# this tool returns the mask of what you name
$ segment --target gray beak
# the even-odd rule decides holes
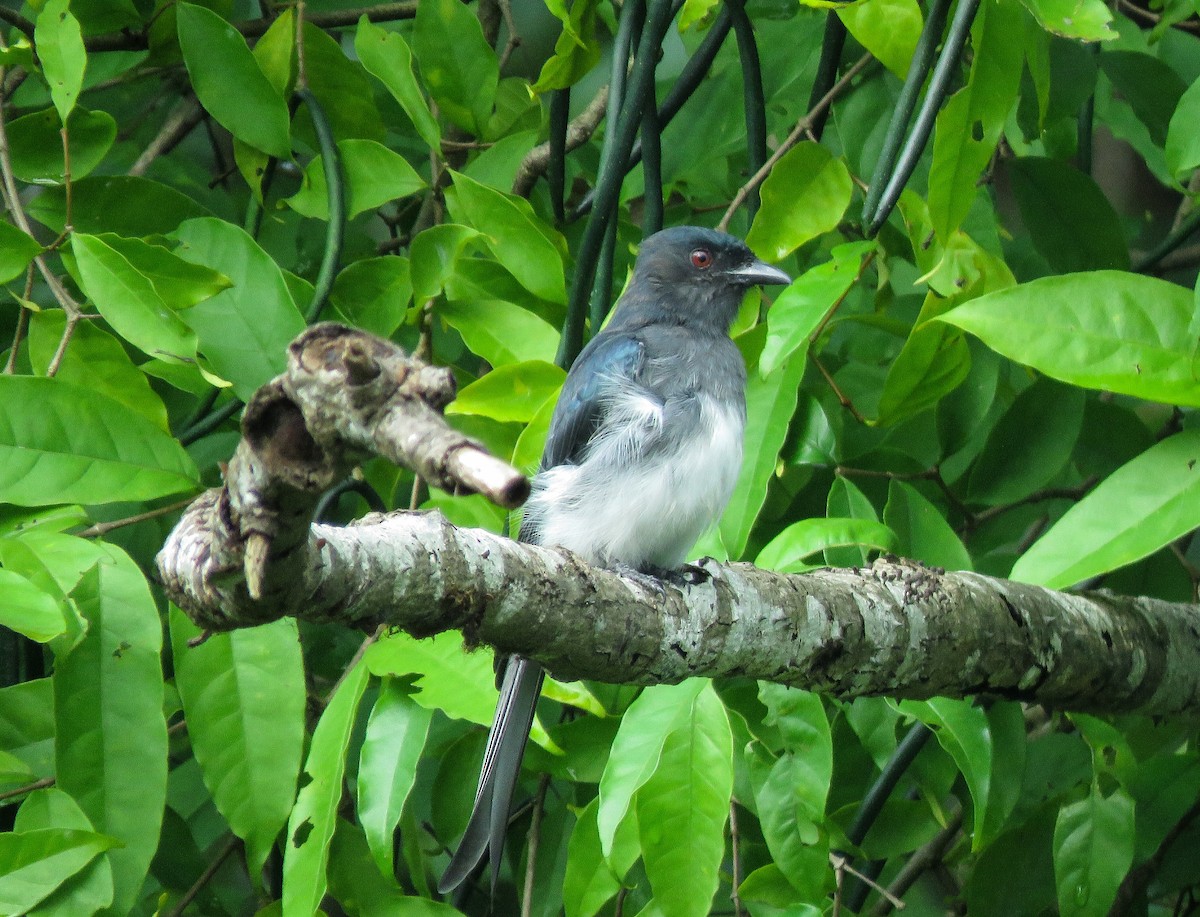
[[[748,285],[786,285],[792,283],[792,278],[783,271],[764,262],[756,259],[747,264],[730,271],[729,276],[738,282]]]

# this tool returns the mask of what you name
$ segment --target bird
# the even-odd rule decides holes
[[[681,568],[697,539],[718,520],[731,495],[741,467],[746,408],[744,360],[728,333],[751,286],[790,283],[790,276],[756,257],[744,241],[723,232],[691,225],[663,229],[642,241],[630,280],[607,326],[584,347],[567,375],[552,416],[544,450],[517,537],[527,543],[568,549],[591,564],[658,580]],[[514,654],[503,661],[499,701],[486,746],[475,803],[465,833],[438,884],[443,895],[461,886],[487,854],[494,895],[513,794],[544,675],[538,663]]]

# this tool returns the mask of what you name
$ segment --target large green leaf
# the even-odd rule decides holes
[[[82,870],[100,854],[120,843],[114,838],[84,830],[56,828],[46,828],[20,833],[0,833],[0,914],[26,914],[67,880]]]
[[[65,632],[67,627],[63,609],[56,597],[43,590],[22,575],[6,569],[0,569],[0,593],[5,597],[0,606],[0,625],[23,635],[34,641],[45,643]]]
[[[481,137],[491,116],[499,79],[499,68],[496,54],[484,38],[481,26],[475,14],[456,0],[423,0],[417,6],[412,49],[417,59],[424,82],[442,114],[459,127]]]
[[[778,261],[800,246],[817,236],[835,229],[850,202],[853,185],[845,164],[816,142],[806,141],[798,144],[778,161],[761,187],[761,206],[746,239],[747,244],[767,261]]]
[[[1098,269],[1127,269],[1129,265],[1128,248],[1120,218],[1094,180],[1068,164],[1055,159],[1036,157],[1023,157],[1006,163],[1014,195],[1021,210],[1022,220],[1038,254],[1044,257],[1056,273],[1062,273]],[[1082,226],[1088,227],[1086,232],[1079,231]]]
[[[479,230],[496,259],[528,290],[539,298],[558,303],[566,302],[564,267],[562,253],[566,246],[557,232],[542,224],[528,203],[520,198],[504,194],[478,182],[461,173],[453,173],[453,189],[447,195],[447,203],[456,219]]]
[[[60,122],[66,124],[82,88],[87,57],[79,22],[69,9],[70,0],[48,0],[38,13],[34,33],[34,40],[45,79],[49,86],[51,97],[60,117]]]
[[[327,887],[326,871],[330,846],[337,823],[337,812],[342,799],[347,747],[360,703],[370,677],[366,665],[356,664],[340,683],[317,723],[304,765],[301,788],[289,820],[284,845],[282,917],[310,917],[317,912]]]
[[[597,813],[597,824],[603,853],[607,857],[612,856],[618,831],[639,789],[647,783],[658,768],[667,736],[690,719],[696,699],[710,684],[702,679],[690,679],[677,685],[662,685],[646,688],[625,712],[611,749],[599,786],[599,807]]]
[[[425,187],[426,183],[403,157],[374,140],[348,139],[337,142],[346,185],[346,217],[351,218],[396,199],[414,194]],[[328,220],[328,193],[322,156],[317,156],[306,166],[302,189],[286,200],[288,205],[304,216]]]
[[[411,276],[414,300],[417,305],[422,305],[442,292],[455,270],[456,263],[465,250],[481,238],[481,234],[471,227],[450,223],[444,223],[423,230],[413,238],[410,248]]]
[[[64,502],[101,503],[124,500],[146,500],[195,488],[198,484],[196,467],[181,446],[164,431],[120,403],[97,392],[54,379],[0,375],[0,501],[30,506]]]
[[[1182,405],[1200,406],[1200,385],[1196,362],[1196,345],[1189,328],[1194,309],[1192,292],[1177,285],[1151,277],[1115,271],[1096,271],[1039,279],[968,301],[938,318],[974,334],[999,353],[1068,383]]]
[[[1093,785],[1091,792],[1083,799],[1065,806],[1059,812],[1054,831],[1054,867],[1060,914],[1064,917],[1090,917],[1108,914],[1122,880],[1132,865],[1135,833],[1135,812],[1133,800],[1120,788],[1105,798],[1097,785]]]
[[[422,140],[430,149],[440,149],[440,131],[413,71],[411,50],[401,34],[372,24],[365,15],[359,21],[355,37],[355,50],[361,63],[369,72],[380,80],[405,111]]]
[[[1188,430],[1163,440],[1113,473],[1069,510],[1014,565],[1011,578],[1060,589],[1146,557],[1194,529],[1200,513],[1200,431]]]
[[[862,2],[835,6],[837,14],[850,34],[897,77],[905,79],[922,29],[922,11],[916,0],[866,0]]]
[[[973,63],[967,85],[950,98],[937,116],[929,178],[929,210],[937,236],[944,241],[958,228],[967,214],[976,195],[980,176],[990,161],[1017,93],[1022,69],[1024,21],[1019,7],[1009,3],[980,4],[972,30]]]
[[[639,854],[638,828],[634,810],[630,810],[626,818],[618,827],[612,854],[608,859],[602,853],[597,824],[599,797],[594,797],[579,813],[569,842],[567,864],[563,881],[563,904],[566,917],[593,917],[620,889],[622,879]]]
[[[116,233],[126,237],[145,236],[172,232],[183,220],[208,215],[208,210],[176,188],[138,176],[108,175],[93,175],[71,184],[71,227],[78,232],[95,233]],[[67,220],[67,204],[65,188],[58,186],[44,189],[27,207],[30,215],[57,233],[65,231]]]
[[[304,62],[310,90],[323,107],[335,137],[339,139],[363,139],[382,143],[386,139],[387,131],[375,101],[373,84],[360,65],[348,57],[337,33],[331,33],[306,20],[303,27],[304,49]]]
[[[418,763],[423,752],[432,716],[432,711],[414,702],[411,687],[398,679],[385,677],[368,721],[360,755],[357,777],[357,807],[358,819],[376,864],[384,875],[390,877],[393,873],[393,833],[416,778]]]
[[[68,913],[95,913],[111,904],[113,895],[112,870],[107,858],[100,857],[66,880],[36,907],[27,913],[27,917],[48,917]],[[93,830],[90,821],[72,797],[55,786],[30,793],[22,803],[14,823],[14,830],[19,833],[54,828],[89,832]]]
[[[1020,393],[992,429],[981,452],[972,469],[968,485],[968,495],[971,500],[997,506],[1018,501],[1051,482],[1063,470],[1070,458],[1082,427],[1085,405],[1085,393],[1079,389],[1059,384],[1049,379],[1040,379]]]
[[[338,274],[330,295],[331,306],[340,316],[356,326],[384,337],[390,336],[403,323],[412,299],[412,285],[409,258],[396,256],[385,256],[361,260],[348,265]]]
[[[762,375],[769,375],[798,350],[806,346],[810,337],[828,312],[845,296],[859,275],[864,257],[874,249],[874,242],[854,242],[837,246],[830,252],[830,260],[816,266],[797,279],[780,294],[771,305],[767,315],[768,333],[759,361],[759,370]]]
[[[728,818],[733,784],[733,738],[726,711],[708,681],[692,702],[690,713],[665,739],[657,768],[637,792],[636,805],[643,861],[657,908],[666,917],[701,917],[708,913],[719,883],[719,872],[725,852],[725,824]]]
[[[156,605],[140,569],[119,548],[108,546],[103,557],[84,577],[71,595],[90,626],[81,643],[57,659],[54,675],[57,786],[73,796],[97,830],[119,839],[123,845],[107,853],[113,870],[114,908],[124,914],[134,903],[157,847],[167,788],[167,735],[163,709],[163,678],[160,660],[162,633]]]
[[[414,685],[412,699],[428,710],[441,710],[448,716],[483,725],[492,723],[497,695],[492,660],[489,654],[469,652],[465,649],[461,636],[455,632],[444,632],[427,639],[419,640],[401,632],[393,632],[384,636],[369,648],[364,657],[364,663],[372,674],[379,676],[421,675]]]
[[[28,234],[18,229],[8,222],[0,221],[0,283],[5,283],[25,272],[31,261],[41,250],[41,245]]]
[[[898,542],[895,533],[887,526],[871,519],[841,518],[815,518],[801,520],[788,526],[762,549],[755,560],[755,566],[782,572],[800,572],[821,564],[808,564],[803,561],[816,553],[839,547],[860,546],[884,552],[896,551]]]
[[[896,534],[896,552],[927,564],[950,570],[972,570],[973,566],[969,553],[937,507],[909,483],[893,480],[889,484],[888,501],[884,509],[884,521],[890,531]]]
[[[177,361],[194,360],[197,344],[195,334],[165,301],[150,279],[131,262],[127,255],[113,244],[115,238],[107,235],[88,235],[76,232],[72,237],[72,245],[83,289],[112,327],[126,340],[152,357]]]
[[[273,259],[240,227],[214,218],[200,218],[182,223],[173,235],[182,243],[176,252],[180,257],[218,272],[230,280],[234,286],[185,311],[183,318],[199,337],[199,348],[217,373],[232,382],[235,393],[245,401],[260,386],[285,369],[288,344],[305,326],[280,269]]]
[[[501,421],[529,422],[546,403],[557,394],[565,378],[565,372],[554,364],[543,361],[529,361],[499,367],[462,389],[447,409],[447,414],[477,414]]]
[[[66,168],[60,131],[62,124],[58,113],[53,107],[17,119],[7,126],[11,151],[13,173],[20,180],[33,183],[48,184],[63,182]],[[71,177],[73,181],[84,178],[101,162],[116,138],[117,124],[112,115],[102,111],[87,111],[77,107],[67,119]]]
[[[1185,177],[1188,172],[1200,165],[1200,79],[1196,79],[1181,97],[1169,123],[1165,149],[1165,153],[1168,166],[1174,175],[1179,178]]]
[[[732,496],[719,524],[719,534],[729,558],[740,559],[748,541],[751,529],[766,499],[767,485],[776,471],[790,420],[796,409],[800,381],[803,375],[805,361],[802,354],[796,353],[782,364],[776,372],[764,378],[760,373],[751,370],[746,389],[747,414],[742,467]],[[757,365],[755,349],[762,346],[765,329],[761,325],[738,340],[753,367]]]
[[[295,621],[287,618],[263,626],[210,635],[197,645],[189,645],[201,632],[174,606],[170,618],[176,684],[183,703],[192,748],[214,802],[236,835],[245,840],[247,857],[252,872],[260,869],[291,811],[303,748],[306,695],[304,673]]]
[[[1107,4],[1100,0],[1023,0],[1024,4],[1044,29],[1061,36],[1087,42],[1112,40],[1118,37],[1112,26],[1113,15]]]
[[[197,98],[214,119],[244,143],[277,157],[290,157],[289,116],[286,102],[262,71],[243,38],[232,25],[210,9],[189,3],[180,3],[175,7],[179,43]]]
[[[559,334],[555,328],[535,313],[512,303],[500,300],[481,300],[477,301],[453,301],[439,302],[434,314],[456,329],[470,350],[494,366],[533,361],[552,362],[557,349]]]

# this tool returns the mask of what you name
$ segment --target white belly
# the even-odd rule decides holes
[[[730,496],[740,470],[744,421],[740,411],[721,408],[710,398],[701,398],[699,419],[690,435],[663,437],[661,407],[643,402],[627,405],[623,423],[612,426],[622,434],[598,438],[582,464],[557,466],[538,475],[526,512],[540,544],[563,546],[598,564],[622,563],[636,567],[676,568],[682,564],[698,538],[719,518]]]

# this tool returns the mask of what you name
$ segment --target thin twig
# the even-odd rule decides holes
[[[516,29],[515,23],[513,18],[510,0],[497,0],[502,17],[508,32],[506,43],[498,59],[499,70],[503,73],[508,60],[516,48],[520,46],[522,40]]]
[[[30,310],[22,304],[19,310],[17,323],[14,332],[9,354],[3,372],[6,376],[15,373],[17,355],[28,329]],[[27,302],[31,298],[33,279],[33,266],[31,262],[26,269],[26,281],[23,300]]]
[[[893,895],[885,888],[853,867],[846,858],[831,852],[829,856],[830,862],[838,873],[849,873],[875,890],[893,905],[896,910],[905,908],[905,903]]]
[[[788,136],[767,160],[737,192],[717,227],[723,231],[727,230],[729,223],[737,209],[746,201],[750,194],[760,186],[775,165],[806,133],[811,132],[814,121],[845,92],[856,77],[875,59],[869,53],[862,56],[842,77],[812,108],[796,125]]]
[[[735,917],[743,917],[743,910],[739,892],[739,887],[741,883],[741,862],[739,846],[739,834],[737,818],[737,802],[731,799],[729,820],[732,856],[731,900],[734,908]]]
[[[580,114],[568,124],[565,145],[565,152],[570,152],[587,142],[604,116],[607,105],[609,88],[607,84],[599,89],[594,97]],[[512,193],[521,196],[527,196],[538,178],[546,172],[550,161],[551,146],[548,141],[533,148],[526,155],[518,168],[512,187]]]
[[[204,888],[213,878],[228,857],[237,849],[241,842],[237,837],[231,834],[225,844],[214,859],[197,879],[195,883],[187,890],[172,909],[168,912],[167,917],[180,917]]]
[[[128,171],[128,175],[143,176],[155,159],[170,152],[200,123],[205,113],[195,96],[191,96],[184,100],[171,112],[163,123],[158,133],[148,145]]]
[[[531,917],[533,901],[533,890],[540,837],[540,831],[545,799],[550,780],[549,774],[541,774],[533,805],[532,816],[528,836],[526,862],[526,870],[521,907],[521,917]]]
[[[858,410],[849,397],[843,393],[821,361],[815,355],[811,355],[810,359],[822,375],[842,406],[859,422],[868,426],[868,421]]]
[[[0,800],[12,798],[30,793],[40,789],[49,787],[54,785],[57,780],[53,777],[45,777],[26,785],[12,789],[0,792]]]
[[[120,519],[95,523],[91,526],[77,533],[77,537],[89,538],[102,536],[113,530],[129,525],[135,524],[165,515],[189,506],[193,501],[193,496],[180,501],[161,507]]]

